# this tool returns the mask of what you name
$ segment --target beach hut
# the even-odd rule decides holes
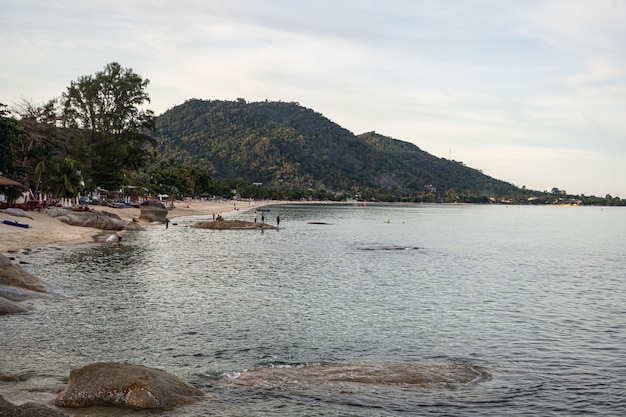
[[[0,175],[0,186],[5,187],[16,187],[21,186],[21,183],[18,182],[8,178],[4,177]]]
[[[20,187],[23,185],[18,182],[0,175],[0,203],[7,203],[7,197],[9,194],[9,189],[12,188]]]

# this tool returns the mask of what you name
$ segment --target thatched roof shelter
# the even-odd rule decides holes
[[[22,185],[22,184],[18,182],[8,178],[4,177],[0,175],[0,186],[6,186],[17,187]]]

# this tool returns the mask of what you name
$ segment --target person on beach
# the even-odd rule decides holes
[[[165,222],[166,228],[167,229],[168,229],[169,223],[169,219],[166,218]]]
[[[253,217],[254,217],[254,221],[256,224],[257,220],[257,212],[255,210]]]
[[[280,216],[277,216],[276,220],[277,224],[277,227],[279,227],[280,221]]]

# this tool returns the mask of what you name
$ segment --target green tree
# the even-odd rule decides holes
[[[150,100],[146,90],[150,80],[144,79],[130,69],[122,67],[116,62],[109,64],[101,71],[92,76],[83,76],[71,83],[63,97],[64,105],[63,126],[88,130],[94,151],[98,157],[92,160],[91,172],[86,173],[97,184],[110,189],[119,187],[123,180],[123,175],[126,170],[137,170],[146,167],[153,156],[149,148],[156,146],[156,141],[145,132],[155,130],[155,119],[153,111],[142,108]]]
[[[44,190],[53,194],[54,198],[69,197],[77,196],[80,191],[82,186],[81,164],[78,161],[67,156],[64,160],[55,160],[51,167],[51,174],[47,181],[44,184]]]
[[[0,171],[6,176],[12,176],[16,174],[16,148],[19,144],[20,138],[26,135],[17,122],[17,120],[10,116],[10,112],[6,109],[6,105],[0,103]]]

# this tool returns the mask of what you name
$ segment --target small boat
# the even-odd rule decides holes
[[[16,222],[18,221],[6,220],[2,220],[2,223],[13,226],[25,228],[30,228],[31,226],[27,224]]]

